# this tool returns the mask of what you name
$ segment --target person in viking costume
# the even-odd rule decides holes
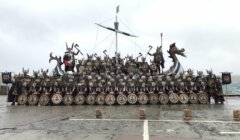
[[[175,82],[170,78],[172,77],[168,76],[166,78],[166,90],[169,94],[170,93],[175,91]]]
[[[142,75],[141,77],[137,82],[137,92],[140,93],[145,92],[146,88],[146,76]]]
[[[162,45],[161,47],[157,47],[156,52],[152,54],[149,52],[148,51],[148,55],[153,56],[154,56],[153,62],[157,67],[159,74],[161,73],[160,68],[161,65],[162,69],[164,68],[164,62],[165,62],[162,51]]]
[[[144,73],[148,73],[149,71],[149,66],[147,62],[146,63],[146,58],[144,57],[142,57],[142,62],[141,62],[139,67],[140,71]]]
[[[15,105],[15,104],[17,101],[18,96],[21,91],[20,92],[21,88],[20,90],[20,83],[19,78],[16,74],[14,77],[14,81],[12,86],[9,92],[12,93],[12,104],[10,105]]]
[[[87,84],[85,78],[81,78],[83,79],[80,79],[80,83],[78,85],[78,92],[81,92],[82,94],[86,93],[87,89]]]
[[[92,75],[90,75],[87,77],[88,83],[89,93],[92,93],[93,91],[93,85],[94,87],[93,83],[93,79]]]
[[[75,84],[73,80],[73,79],[70,78],[68,81],[66,88],[66,93],[64,94],[68,94],[72,95],[74,92],[75,88]]]
[[[195,90],[196,86],[195,88],[195,81],[194,83],[195,79],[194,75],[193,70],[189,69],[187,72],[186,80],[185,81],[185,85],[186,91],[191,92],[194,90]]]
[[[148,76],[147,83],[146,81],[146,86],[147,88],[146,89],[148,93],[154,93],[155,91],[155,87],[156,85],[154,81],[153,82],[153,77],[152,76]]]
[[[225,100],[223,95],[222,82],[221,78],[218,76],[216,82],[216,90],[218,97],[217,103],[221,102],[219,103],[223,104]]]
[[[206,86],[206,90],[208,94],[208,103],[210,103],[211,99],[209,98],[213,97],[214,98],[215,97],[216,87],[216,74],[215,76],[212,72],[212,70],[207,70],[207,74],[208,74],[206,77],[206,81],[207,85]]]
[[[135,93],[135,83],[132,78],[128,78],[127,86],[127,90],[128,94]]]
[[[98,93],[106,94],[105,93],[106,81],[104,79],[100,79],[102,80],[99,80],[98,85],[98,91],[97,89]]]
[[[121,78],[118,83],[117,85],[118,93],[120,94],[124,94],[126,90],[126,84],[124,79],[122,78]]]
[[[156,90],[160,93],[165,93],[165,83],[163,81],[161,76],[158,76],[156,82]]]
[[[204,91],[205,89],[205,85],[203,73],[202,71],[198,71],[197,74],[198,74],[196,78],[195,85],[196,83],[196,92],[199,91]]]
[[[87,55],[88,57],[86,63],[86,71],[85,71],[87,75],[90,75],[93,71],[93,59],[91,55]]]

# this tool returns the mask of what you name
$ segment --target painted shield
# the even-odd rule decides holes
[[[89,94],[87,97],[86,102],[90,105],[94,105],[96,101],[96,99],[95,95]]]
[[[22,94],[18,96],[18,105],[23,105],[27,103],[28,97],[24,94]]]
[[[115,99],[116,100],[114,95],[110,94],[106,96],[105,100],[106,104],[111,105],[113,105],[115,103]]]
[[[127,103],[127,96],[126,96],[123,94],[119,94],[117,98],[117,102],[118,104],[123,105]]]
[[[103,94],[99,94],[96,99],[97,104],[101,105],[105,104],[105,95]]]
[[[203,104],[207,104],[208,102],[208,95],[206,93],[202,92],[200,94],[199,92],[198,98],[200,103]]]
[[[156,64],[153,64],[150,66],[151,70],[151,71],[156,72],[157,71],[157,67]]]
[[[51,98],[52,103],[56,105],[58,105],[62,102],[63,98],[61,94],[57,93],[56,94],[55,92]]]
[[[178,95],[175,93],[171,93],[169,96],[169,98],[170,102],[174,104],[178,103],[179,99]]]
[[[36,94],[32,94],[28,97],[28,101],[29,105],[36,105],[38,102],[38,96]]]
[[[185,93],[181,93],[179,96],[179,102],[183,104],[184,104],[188,103],[189,99],[188,95]]]
[[[48,95],[44,94],[40,96],[39,101],[40,105],[42,106],[46,106],[49,102],[50,99]]]
[[[197,104],[198,102],[198,97],[196,93],[191,92],[189,95],[189,102],[193,104]]]
[[[137,98],[136,94],[132,93],[128,95],[128,102],[131,104],[136,104],[137,102]]]
[[[80,94],[79,94],[75,96],[74,103],[78,105],[81,105],[85,103],[85,99],[84,95]]]
[[[149,102],[152,104],[157,104],[158,102],[158,95],[154,93],[151,93],[149,96]]]
[[[159,97],[159,102],[162,104],[167,104],[169,101],[169,96],[166,94],[160,94]]]
[[[69,95],[65,95],[63,98],[63,103],[66,105],[71,105],[73,102],[73,96],[68,94]]]
[[[140,94],[138,97],[138,102],[143,105],[147,104],[148,102],[148,96],[145,94]]]

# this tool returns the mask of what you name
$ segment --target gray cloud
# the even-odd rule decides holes
[[[91,1],[34,1],[23,0],[22,2],[16,1],[4,2],[0,0],[0,56],[1,60],[0,67],[0,71],[12,71],[17,73],[21,71],[22,67],[30,68],[32,70],[36,70],[41,68],[50,69],[54,68],[54,63],[48,64],[49,53],[52,52],[56,55],[63,55],[65,48],[65,41],[70,44],[74,42],[78,43],[85,54],[95,52],[102,54],[102,50],[107,49],[112,56],[114,49],[113,36],[97,47],[95,46],[96,34],[98,34],[97,42],[99,42],[107,36],[109,32],[94,25],[95,22],[101,22],[109,18],[113,18],[109,21],[103,23],[108,26],[113,26],[114,15],[116,5],[120,3],[120,10],[119,17],[122,22],[120,26],[122,30],[131,32],[139,36],[136,40],[132,38],[127,38],[123,36],[119,36],[119,44],[122,55],[132,54],[134,55],[141,51],[145,53],[148,49],[148,45],[156,46],[160,45],[160,32],[164,32],[164,55],[167,61],[167,66],[171,66],[171,60],[167,58],[168,55],[166,51],[171,43],[176,42],[178,47],[186,49],[187,58],[179,58],[185,68],[192,68],[195,70],[203,70],[212,68],[216,74],[222,71],[230,71],[236,74],[240,74],[238,64],[238,56],[240,52],[239,43],[240,29],[238,25],[240,17],[235,13],[239,13],[232,3],[227,6],[225,10],[228,15],[224,15],[221,9],[228,1],[224,0],[220,2],[216,1],[209,2],[205,1],[194,4],[190,2],[193,7],[183,7],[185,3],[190,3],[186,0],[183,1],[177,6],[173,4],[177,1],[156,1],[134,0],[130,2],[126,0],[117,2],[108,0],[99,2]],[[203,5],[207,7],[202,12]],[[82,56],[77,57],[82,59]]]

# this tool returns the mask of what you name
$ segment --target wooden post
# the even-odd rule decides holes
[[[192,110],[190,109],[185,109],[183,110],[184,114],[184,120],[191,120],[192,118]]]

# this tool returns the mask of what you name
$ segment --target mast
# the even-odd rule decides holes
[[[122,31],[117,28],[119,28],[119,24],[118,20],[117,15],[119,12],[119,4],[116,8],[116,14],[115,18],[116,20],[114,23],[114,28],[109,27],[96,23],[95,24],[101,27],[111,31],[115,32],[116,42],[116,47],[115,54],[116,64],[118,64],[118,33],[119,33],[126,36],[134,37],[138,37],[138,36],[130,34],[126,32]]]
[[[160,33],[161,39],[161,48],[162,46],[162,39],[163,33]]]
[[[115,52],[116,64],[118,64],[118,34],[117,30],[118,32],[119,22],[117,20],[117,15],[119,11],[119,4],[116,8],[116,21],[114,23],[115,30],[116,42],[116,51]]]

